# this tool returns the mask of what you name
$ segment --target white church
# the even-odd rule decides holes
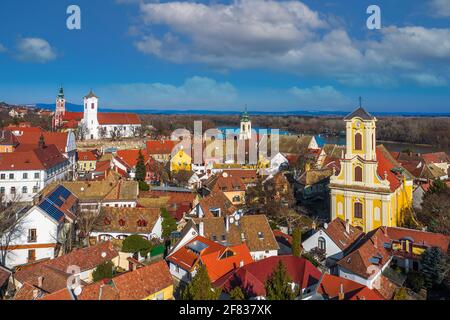
[[[85,139],[92,140],[103,138],[120,137],[132,137],[136,135],[141,126],[141,120],[137,114],[116,112],[98,112],[98,97],[91,91],[84,98],[84,108],[83,112],[72,112],[66,111],[64,93],[63,88],[61,88],[57,97],[56,104],[56,109],[53,121],[54,129],[62,128],[63,129],[74,129],[83,127]]]

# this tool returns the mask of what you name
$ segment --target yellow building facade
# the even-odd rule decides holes
[[[179,150],[172,158],[170,164],[170,169],[172,172],[185,171],[191,171],[192,158],[183,150]]]
[[[413,182],[411,177],[391,156],[384,146],[376,146],[376,119],[361,107],[343,119],[346,123],[346,151],[341,160],[341,169],[339,173],[334,173],[330,178],[331,212],[331,219],[340,218],[367,232],[382,226],[394,227],[402,224],[404,211],[412,206],[412,194]]]

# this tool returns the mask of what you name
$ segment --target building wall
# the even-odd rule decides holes
[[[144,299],[142,300],[173,300],[173,294],[174,288],[173,290],[173,285],[171,285],[155,293],[150,295]]]
[[[310,237],[304,241],[302,243],[302,247],[308,252],[318,247],[318,241],[321,236],[325,239],[326,249],[326,258],[332,257],[332,258],[336,259],[340,258],[343,254],[341,249],[336,245],[322,229],[321,229],[315,233]]]
[[[13,249],[8,252],[6,260],[6,266],[10,268],[20,265],[28,263],[28,250],[35,250],[36,260],[47,258],[53,259],[55,256],[55,248],[57,243],[59,228],[57,223],[46,214],[42,212],[39,208],[35,206],[30,209],[23,217],[19,226],[21,232],[17,236],[10,244],[9,247]],[[36,241],[31,243],[28,239],[28,229],[36,229]]]
[[[250,253],[254,261],[262,260],[263,259],[274,256],[278,256],[278,251],[276,250],[270,250],[266,251],[251,251]]]

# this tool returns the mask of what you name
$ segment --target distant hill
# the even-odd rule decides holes
[[[127,112],[139,114],[143,114],[184,115],[182,114],[191,115],[239,115],[243,112],[237,111],[227,111],[205,110],[197,110],[193,109],[181,110],[151,109],[121,109],[101,108],[100,111],[105,112]],[[311,111],[300,110],[296,111],[277,112],[273,111],[269,112],[257,111],[251,111],[251,115],[282,116],[344,116],[348,114],[348,111]],[[376,116],[412,116],[427,117],[450,116],[450,113],[436,113],[414,112],[371,112]],[[76,112],[83,112],[83,105],[79,105],[70,103],[66,103],[66,108],[71,111]],[[55,108],[55,104],[49,104],[37,103],[36,106],[47,109],[54,110]]]

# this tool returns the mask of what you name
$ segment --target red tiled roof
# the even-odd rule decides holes
[[[419,244],[424,245],[428,247],[438,247],[445,253],[447,253],[450,242],[450,237],[442,234],[422,231],[397,227],[387,227],[387,234],[390,239],[398,241],[405,238],[411,238],[415,244]]]
[[[97,159],[97,154],[95,150],[91,150],[87,151],[78,151],[77,154],[78,161],[96,161]]]
[[[266,296],[265,283],[281,260],[287,268],[287,273],[291,280],[297,284],[303,289],[308,287],[316,283],[320,280],[322,274],[313,264],[306,259],[292,256],[273,256],[268,258],[254,262],[226,275],[215,282],[214,285],[221,288],[226,292],[230,292],[236,285],[236,283],[240,283],[240,287],[246,291],[250,296]]]
[[[4,127],[4,130],[14,131],[18,131],[21,133],[26,133],[30,132],[35,134],[38,133],[42,133],[46,131],[41,128],[42,127],[29,127],[17,126],[9,125],[11,126]]]
[[[350,224],[349,225],[349,233],[346,232],[346,222],[339,218],[337,218],[330,223],[329,223],[324,231],[342,251],[348,248],[353,244],[361,237],[365,234],[359,229]]]
[[[383,180],[386,172],[388,181],[390,182],[390,187],[391,191],[395,191],[399,187],[402,185],[401,181],[397,175],[390,170],[400,166],[392,157],[382,145],[381,146],[377,146],[376,151],[377,160],[378,162],[377,173]]]
[[[20,270],[15,273],[15,279],[22,283],[28,282],[36,285],[38,277],[42,275],[46,268],[51,270],[60,274],[63,280],[61,280],[61,286],[53,283],[51,293],[66,286],[65,280],[69,275],[66,270],[70,266],[79,266],[82,272],[84,271],[93,269],[105,261],[109,261],[118,256],[118,252],[113,247],[111,242],[103,242],[93,246],[81,249],[77,249],[67,254],[54,259],[45,261]],[[50,284],[55,281],[46,281]]]
[[[353,281],[336,276],[328,274],[324,274],[321,282],[317,290],[317,292],[327,297],[326,298],[331,300],[338,299],[342,288],[344,294],[343,299],[346,300],[384,300],[382,296],[375,291],[370,289],[363,285]]]
[[[432,163],[445,163],[450,161],[448,155],[444,152],[436,152],[434,153],[422,154],[422,157],[427,164]]]
[[[250,252],[245,243],[235,246],[227,247],[203,237],[198,236],[168,257],[168,260],[186,270],[191,271],[195,268],[200,261],[205,265],[210,279],[213,282],[231,271],[240,267],[241,263],[244,265],[253,262]],[[198,255],[191,251],[188,247],[189,244],[195,243],[196,242],[202,242],[208,246]],[[226,251],[231,251],[234,255],[221,258]]]
[[[74,121],[78,122],[82,120],[84,116],[84,113],[82,112],[72,112],[66,111],[64,115],[63,116],[63,121]]]
[[[16,147],[18,144],[19,143],[17,138],[11,131],[5,130],[1,130],[0,133],[0,145],[7,146],[11,146]]]
[[[118,150],[117,153],[117,157],[121,159],[129,168],[133,168],[136,166],[139,154],[140,151],[144,157],[144,163],[147,163],[149,157],[145,150],[133,149],[135,150]]]
[[[173,148],[175,147],[178,142],[177,141],[167,140],[148,140],[146,143],[146,148],[149,155],[170,154],[171,154]]]
[[[68,160],[58,151],[55,145],[50,145],[43,148],[36,148],[32,150],[23,152],[19,151],[12,153],[8,153],[0,154],[0,170],[10,171],[11,170],[39,170],[51,168]]]
[[[68,133],[64,132],[43,132],[42,134],[44,138],[45,144],[50,145],[56,145],[58,149],[61,153],[65,153],[67,144],[68,137]],[[35,148],[38,144],[41,135],[38,135],[32,132],[24,132],[23,135],[17,137],[20,144],[17,150],[23,150],[27,148]],[[22,145],[28,145],[23,147]]]
[[[359,242],[357,247],[348,254],[338,261],[338,265],[343,268],[366,279],[369,279],[375,271],[376,267],[380,268],[390,261],[391,256],[389,251],[384,247],[385,243],[390,243],[390,239],[384,233],[384,229],[378,228],[365,235],[364,239]],[[380,258],[378,263],[375,263],[371,260],[376,257]]]
[[[121,125],[125,125],[132,124],[137,125],[141,124],[141,120],[137,114],[129,113],[105,113],[101,112],[97,114],[97,118],[100,125],[115,125],[113,124]]]

